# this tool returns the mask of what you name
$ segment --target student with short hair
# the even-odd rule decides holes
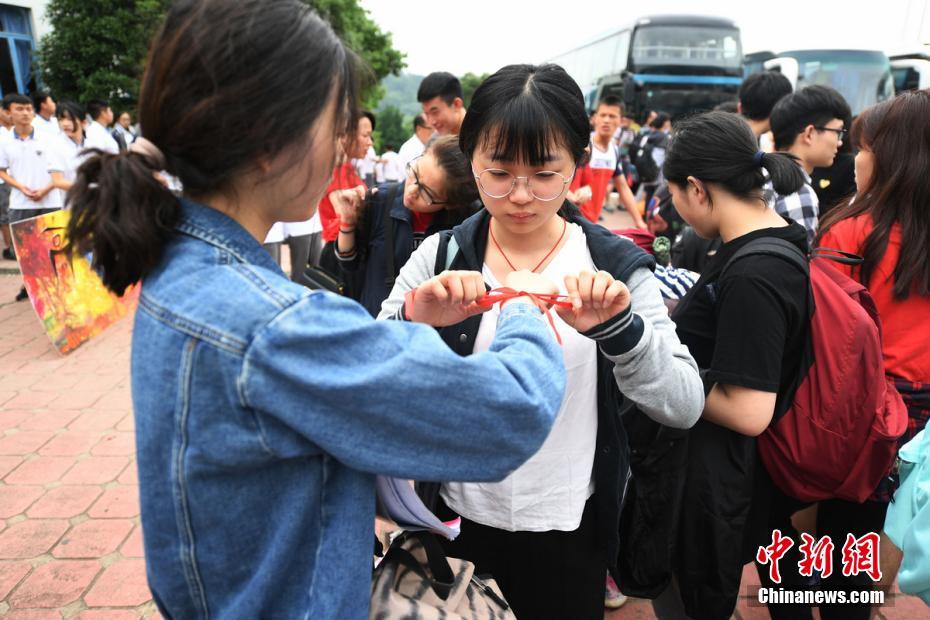
[[[87,105],[87,111],[91,120],[86,129],[86,148],[97,149],[112,154],[118,154],[120,150],[119,145],[107,129],[113,121],[113,113],[109,104],[101,100],[90,100]]]
[[[71,253],[91,253],[105,285],[116,294],[142,280],[132,338],[132,388],[146,573],[156,606],[165,618],[305,618],[361,620],[369,616],[376,475],[431,479],[499,480],[536,452],[549,432],[565,385],[562,355],[541,312],[525,294],[505,304],[488,354],[466,359],[449,350],[433,328],[477,313],[486,289],[475,274],[450,272],[423,283],[406,307],[414,322],[376,322],[353,300],[291,283],[259,244],[275,221],[301,221],[311,216],[331,177],[339,136],[348,129],[355,99],[353,57],[327,24],[299,0],[200,0],[173,3],[152,43],[141,88],[139,113],[143,135],[126,154],[94,154],[80,170],[72,192]],[[510,287],[549,294],[555,287],[537,274],[522,272],[507,279]],[[184,194],[178,198],[153,176],[162,169],[181,178]],[[268,90],[274,98],[243,96]]]
[[[600,100],[591,118],[594,129],[591,135],[590,154],[587,162],[577,170],[570,187],[569,199],[577,204],[583,215],[596,224],[599,220],[608,192],[608,188],[612,183],[620,197],[620,201],[633,220],[635,226],[644,230],[646,226],[624,174],[620,147],[614,141],[614,135],[620,126],[622,114],[622,102],[616,96],[609,96]],[[584,187],[589,188],[590,196],[587,200],[575,196],[574,192]]]
[[[11,187],[9,218],[11,224],[57,210],[62,207],[61,194],[57,192],[51,178],[48,158],[51,147],[49,136],[33,127],[34,108],[32,100],[26,96],[14,94],[7,97],[14,126],[11,136],[0,140],[0,178]],[[15,299],[20,302],[28,297],[23,287]]]
[[[840,93],[831,87],[815,85],[781,98],[772,110],[770,120],[776,151],[791,155],[803,171],[805,182],[796,192],[786,195],[773,191],[770,183],[767,189],[767,198],[777,213],[799,223],[806,229],[808,242],[812,242],[816,233],[819,217],[819,199],[811,184],[810,175],[816,167],[831,166],[846,134],[843,119],[850,115],[850,108]]]
[[[0,231],[4,244],[2,255],[3,259],[10,260],[15,260],[15,255],[10,228],[9,206],[11,190],[9,185],[0,180]],[[9,107],[10,102],[8,93],[0,103],[0,141],[12,137],[13,123]]]
[[[434,134],[432,127],[430,126],[422,112],[414,114],[413,125],[413,134],[400,148],[398,152],[400,165],[406,168],[407,164],[422,155],[430,139]]]
[[[41,133],[45,133],[50,136],[57,136],[59,132],[59,128],[56,113],[56,103],[48,91],[39,91],[33,94],[32,99],[35,115],[32,123]]]
[[[461,84],[458,78],[447,72],[434,72],[425,77],[418,88],[417,100],[422,105],[424,116],[434,131],[440,135],[457,135],[460,131],[466,112]]]
[[[755,135],[759,138],[771,130],[770,121],[771,112],[777,102],[784,97],[791,94],[793,89],[789,80],[779,72],[771,71],[765,71],[748,76],[741,84],[738,93],[738,105],[737,110],[746,120]]]
[[[117,142],[121,151],[125,151],[135,141],[136,137],[131,128],[132,118],[129,111],[124,111],[119,114],[112,130],[111,134]]]
[[[676,337],[652,269],[655,261],[632,243],[587,220],[566,198],[567,189],[590,144],[590,120],[579,85],[560,67],[551,65],[510,65],[499,70],[478,86],[459,136],[460,147],[468,158],[485,208],[448,233],[427,238],[403,268],[378,318],[400,318],[406,294],[434,275],[445,238],[446,267],[478,273],[493,290],[504,284],[509,274],[526,268],[556,283],[573,304],[553,311],[553,329],[561,336],[568,377],[556,424],[542,448],[525,464],[500,483],[459,483],[445,476],[438,492],[440,518],[462,517],[461,535],[452,542],[442,541],[450,555],[476,562],[478,572],[493,575],[518,618],[579,620],[604,618],[605,572],[615,569],[619,550],[620,509],[629,466],[627,442],[619,411],[633,404],[653,420],[681,429],[693,425],[702,405],[701,383],[692,359]],[[480,359],[494,338],[496,309],[450,326],[440,332],[450,348],[467,359]]]

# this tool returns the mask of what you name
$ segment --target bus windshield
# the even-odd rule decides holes
[[[781,55],[794,58],[798,61],[799,71],[797,88],[815,84],[831,86],[841,93],[851,107],[853,115],[860,113],[863,109],[893,96],[894,88],[889,61],[883,53],[863,50],[840,50],[816,51],[803,51],[787,52]]]
[[[631,55],[632,65],[638,69],[645,67],[664,65],[709,66],[739,71],[741,67],[742,54],[738,29],[721,27],[648,25],[644,25],[637,28],[634,35]]]

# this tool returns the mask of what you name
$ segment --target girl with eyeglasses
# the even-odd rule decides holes
[[[340,194],[332,203],[340,220],[339,235],[333,248],[343,273],[354,277],[358,300],[376,317],[383,301],[388,297],[395,278],[412,253],[425,237],[457,225],[474,213],[478,195],[468,160],[461,151],[456,137],[446,135],[431,142],[424,154],[408,164],[406,169],[407,177],[403,182],[383,184],[373,192],[368,201],[363,201],[358,193]]]
[[[704,399],[695,361],[678,340],[652,273],[654,261],[635,245],[586,220],[565,197],[574,172],[586,160],[590,127],[580,89],[562,68],[554,65],[512,65],[499,70],[477,88],[459,136],[460,144],[469,161],[485,208],[449,232],[426,239],[402,270],[378,318],[402,318],[404,301],[412,290],[445,268],[478,272],[490,289],[498,289],[516,270],[530,270],[553,282],[571,303],[554,311],[553,326],[561,338],[568,383],[554,428],[542,447],[528,462],[498,483],[453,482],[449,475],[439,489],[420,484],[424,499],[438,491],[437,510],[442,518],[462,517],[461,536],[446,545],[448,554],[476,562],[478,572],[493,574],[518,618],[603,619],[605,574],[617,559],[619,511],[629,463],[621,412],[632,405],[664,424],[685,429],[697,420]],[[444,340],[456,353],[481,358],[495,335],[496,309],[439,330]]]

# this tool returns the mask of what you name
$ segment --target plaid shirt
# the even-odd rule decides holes
[[[770,179],[766,181],[763,192],[767,204],[776,210],[779,214],[800,224],[806,229],[809,246],[813,243],[819,219],[819,201],[817,195],[810,184],[811,180],[808,174],[804,171],[806,182],[797,192],[789,195],[780,195],[775,191]]]

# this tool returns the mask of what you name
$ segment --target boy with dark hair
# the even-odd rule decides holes
[[[32,125],[34,113],[33,102],[29,97],[16,94],[4,99],[4,104],[8,103],[14,126],[11,136],[0,139],[0,178],[11,187],[9,220],[13,223],[62,208],[60,192],[54,191],[48,156],[51,148],[50,137],[39,132]],[[17,296],[17,301],[25,300],[27,296],[24,287]]]
[[[792,87],[790,81],[779,72],[767,71],[751,75],[744,80],[738,91],[738,105],[737,110],[747,121],[757,138],[770,131],[770,123],[769,119],[773,108],[779,100],[792,93]]]
[[[801,224],[806,228],[809,243],[813,241],[819,220],[819,200],[811,185],[810,175],[816,167],[830,167],[846,134],[844,119],[850,116],[850,108],[839,92],[827,86],[814,85],[782,98],[773,108],[770,119],[776,151],[792,154],[805,173],[806,183],[794,194],[784,196],[776,194],[770,183],[766,184],[766,195],[770,205],[780,214]]]
[[[4,247],[2,251],[2,257],[7,260],[15,260],[15,253],[13,249],[10,227],[9,205],[11,189],[9,185],[0,180],[0,233],[4,242]],[[4,139],[12,136],[13,128],[13,122],[9,107],[11,95],[7,95],[3,99],[0,105],[0,142]]]
[[[92,121],[86,129],[85,148],[96,148],[108,153],[119,154],[119,145],[106,128],[113,122],[114,116],[109,104],[101,100],[90,100],[87,105],[87,111]]]
[[[639,228],[645,228],[645,223],[636,206],[635,200],[623,172],[620,148],[613,139],[622,119],[622,103],[617,97],[609,96],[600,100],[591,118],[594,131],[591,137],[590,158],[587,164],[577,169],[570,188],[569,199],[576,203],[584,216],[594,223],[598,223],[610,185],[612,181],[623,205],[633,219],[635,226]]]
[[[425,77],[418,88],[417,99],[422,105],[425,117],[434,130],[440,135],[458,135],[466,113],[461,83],[455,76],[447,72],[434,72]]]
[[[59,128],[57,119],[55,115],[56,111],[56,104],[54,100],[47,91],[38,91],[32,95],[32,103],[34,108],[35,116],[32,123],[34,128],[51,136],[56,136],[59,132]]]
[[[405,168],[407,164],[423,154],[426,146],[433,134],[433,130],[422,113],[419,113],[414,116],[413,125],[414,134],[401,146],[398,152],[400,165]]]

